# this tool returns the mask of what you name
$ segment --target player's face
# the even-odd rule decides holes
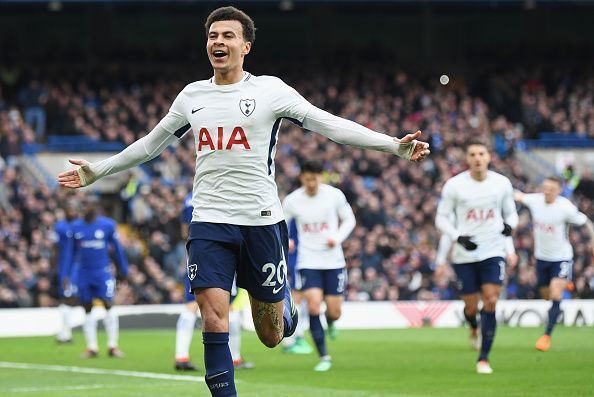
[[[218,21],[213,23],[210,27],[207,42],[207,53],[212,66],[217,71],[224,73],[238,67],[242,67],[244,56],[248,54],[251,48],[251,43],[244,41],[243,34],[243,28],[240,22],[235,20],[229,21]]]
[[[553,203],[561,191],[561,187],[559,183],[555,181],[546,179],[542,184],[541,188],[543,193],[545,197],[545,201],[548,203]]]
[[[72,206],[67,206],[65,210],[66,217],[69,219],[75,219],[78,215],[78,211],[76,207]]]
[[[466,157],[466,161],[469,168],[471,172],[475,172],[482,173],[486,171],[491,160],[490,154],[485,146],[481,145],[471,145],[467,148]]]
[[[316,195],[321,181],[322,175],[320,174],[309,172],[305,172],[301,174],[300,179],[302,185],[305,189],[307,194],[311,196]]]

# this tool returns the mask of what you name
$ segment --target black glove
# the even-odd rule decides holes
[[[512,229],[510,225],[505,223],[504,224],[504,228],[502,232],[501,233],[505,236],[511,236],[512,232]]]
[[[459,236],[457,240],[457,242],[461,245],[467,250],[471,251],[475,250],[478,247],[477,244],[472,241],[470,236]]]

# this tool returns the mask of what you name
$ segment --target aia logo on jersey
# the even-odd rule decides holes
[[[329,230],[329,226],[327,222],[321,222],[319,223],[314,223],[304,224],[302,228],[303,232],[306,233],[321,233],[325,232]]]
[[[546,224],[537,222],[534,223],[534,228],[539,231],[545,233],[555,233],[555,226],[550,224]]]
[[[248,117],[254,112],[256,105],[256,103],[254,99],[241,99],[239,102],[239,106],[242,113],[247,117]]]
[[[209,130],[203,127],[199,130],[198,138],[197,151],[199,152],[207,148],[211,150],[231,150],[235,145],[242,146],[247,150],[251,149],[245,133],[242,127],[238,126],[233,128],[232,132],[230,134],[226,134],[223,127],[217,127],[217,131],[216,135],[212,134]]]
[[[485,222],[495,218],[495,213],[494,209],[469,209],[466,215],[466,221],[474,221]]]
[[[187,267],[187,273],[190,280],[193,281],[196,276],[197,272],[197,264],[191,264],[191,266],[188,262]]]

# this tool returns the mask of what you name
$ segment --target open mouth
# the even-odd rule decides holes
[[[225,51],[221,50],[216,50],[212,52],[212,53],[215,58],[222,58],[228,55]]]

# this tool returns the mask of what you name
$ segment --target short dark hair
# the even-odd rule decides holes
[[[467,152],[470,146],[483,146],[488,150],[490,149],[488,144],[486,142],[479,140],[475,139],[473,140],[471,139],[464,144],[464,148],[465,152]]]
[[[208,15],[205,25],[206,33],[207,37],[212,23],[219,21],[239,21],[242,26],[242,31],[243,37],[246,42],[254,43],[255,39],[255,33],[256,29],[253,20],[244,12],[232,6],[217,8]]]
[[[561,179],[555,176],[548,176],[543,180],[547,180],[555,182],[561,186],[562,184],[562,183]]]
[[[323,166],[321,162],[316,160],[305,160],[301,165],[301,174],[308,172],[316,174],[321,174],[323,171]]]

